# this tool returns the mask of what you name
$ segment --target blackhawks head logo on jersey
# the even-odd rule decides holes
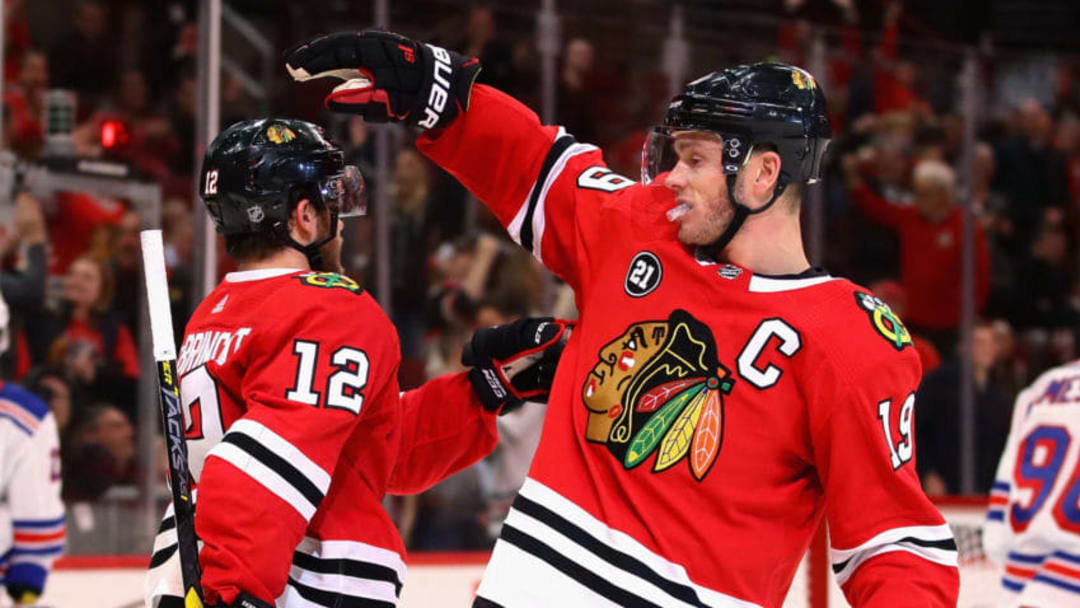
[[[598,354],[599,361],[587,376],[582,395],[589,413],[586,440],[604,444],[626,469],[637,467],[653,454],[657,454],[652,470],[658,472],[668,469],[687,457],[692,475],[700,482],[712,467],[722,444],[724,423],[723,396],[730,393],[734,381],[728,369],[718,362],[715,340],[709,328],[683,310],[674,310],[666,321],[643,321],[630,325],[623,334],[606,344]]]
[[[362,287],[354,280],[346,276],[331,272],[316,272],[302,273],[296,277],[304,285],[328,289],[340,288],[358,294],[363,292]]]
[[[910,334],[899,318],[883,300],[868,293],[856,291],[854,295],[858,305],[869,315],[873,328],[897,350],[901,350],[906,346],[911,346],[913,342]]]

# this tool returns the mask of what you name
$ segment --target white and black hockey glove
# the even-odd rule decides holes
[[[570,322],[549,318],[525,318],[506,325],[482,328],[476,331],[462,351],[462,364],[471,367],[468,376],[475,392],[486,409],[502,415],[520,407],[526,400],[546,403],[559,359],[573,327]]]
[[[479,60],[431,44],[421,43],[391,32],[370,29],[359,32],[346,32],[320,36],[294,46],[285,52],[286,68],[292,78],[299,81],[330,77],[345,80],[326,97],[325,103],[331,110],[361,115],[367,122],[377,123],[397,121],[427,129],[445,126],[468,107],[472,84],[480,70]]]

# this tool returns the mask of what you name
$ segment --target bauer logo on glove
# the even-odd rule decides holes
[[[426,129],[442,127],[448,124],[461,112],[467,110],[472,85],[480,69],[479,61],[434,45],[422,44],[394,33],[374,30],[347,32],[318,37],[289,49],[285,54],[286,68],[294,80],[303,81],[328,77],[343,80],[325,99],[326,106],[335,111],[358,114],[367,121],[375,123],[397,121]]]
[[[572,330],[572,324],[566,321],[549,318],[525,318],[506,325],[480,328],[462,350],[462,364],[472,367],[469,373],[470,383],[486,409],[504,414],[521,406],[525,400],[546,402],[560,356]]]

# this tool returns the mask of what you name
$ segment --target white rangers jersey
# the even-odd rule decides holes
[[[60,496],[60,467],[57,425],[46,404],[35,395],[20,387],[0,382],[0,521],[0,582],[18,594],[27,592],[40,595],[53,562],[63,551],[65,538],[64,511]]]
[[[984,546],[989,557],[1003,568],[1001,606],[1080,606],[1080,361],[1047,371],[1020,393],[1015,403],[1011,429],[992,490],[984,536]]]

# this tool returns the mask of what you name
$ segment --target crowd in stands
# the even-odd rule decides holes
[[[900,2],[887,2],[881,23],[863,23],[855,0],[835,0],[840,24],[831,26],[824,72],[816,75],[828,96],[836,135],[821,191],[826,230],[823,258],[814,262],[870,288],[905,320],[923,364],[924,380],[917,399],[918,468],[928,494],[960,493],[961,316],[965,205],[974,213],[972,253],[976,322],[970,353],[975,385],[977,494],[989,491],[1017,390],[1046,368],[1079,357],[1080,303],[1080,63],[1054,67],[1055,85],[978,122],[971,183],[963,175],[963,123],[956,90],[940,94],[940,68],[907,59],[901,43],[906,18]],[[76,155],[124,161],[161,186],[164,200],[159,220],[128,202],[89,192],[64,192],[44,198],[19,188],[3,199],[9,208],[0,237],[0,289],[12,312],[14,346],[3,362],[3,377],[23,384],[46,398],[61,427],[65,498],[70,501],[99,501],[114,486],[136,483],[135,429],[141,421],[135,387],[149,360],[141,351],[139,229],[161,221],[178,325],[190,311],[195,238],[193,189],[197,34],[191,3],[177,2],[136,47],[148,49],[139,61],[120,61],[120,41],[109,32],[127,4],[97,0],[79,2],[66,31],[44,49],[27,25],[21,0],[7,0],[3,100],[3,149],[27,164],[47,159],[46,108],[51,90],[73,90],[78,100],[73,142]],[[400,383],[407,388],[435,375],[458,370],[461,346],[474,328],[532,313],[574,317],[572,296],[527,253],[512,244],[491,216],[454,181],[415,151],[404,132],[396,130],[388,213],[391,316],[400,334],[404,358]],[[661,66],[633,66],[605,54],[626,41],[593,40],[585,27],[565,27],[557,84],[557,121],[580,140],[600,144],[614,169],[636,179],[645,130],[662,119],[669,92]],[[536,405],[500,419],[501,444],[493,456],[422,496],[397,498],[388,504],[412,549],[467,549],[489,547],[537,443],[544,407]],[[539,58],[534,34],[506,36],[497,10],[479,7],[453,15],[461,34],[439,41],[482,59],[480,81],[503,89],[540,110]],[[352,220],[347,228],[346,271],[377,292],[373,219]],[[363,122],[312,114],[301,117],[322,122],[369,179],[375,163],[371,131]],[[796,0],[772,30],[776,43],[771,58],[807,65],[811,39]],[[226,75],[224,123],[256,115],[242,88]],[[119,145],[102,145],[102,124],[120,124]],[[287,96],[271,107],[292,109],[312,105]]]

